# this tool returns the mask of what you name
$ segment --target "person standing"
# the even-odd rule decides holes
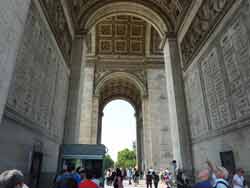
[[[209,169],[204,169],[200,171],[198,175],[198,178],[199,182],[194,185],[193,188],[213,188],[213,187],[210,180],[210,173]]]
[[[154,188],[158,188],[159,179],[160,179],[158,174],[156,174],[153,170],[152,174],[154,186]]]
[[[129,181],[129,185],[130,185],[133,183],[131,182],[133,174],[132,173],[132,169],[130,167],[127,171],[127,176]]]
[[[219,167],[215,166],[210,162],[212,161],[207,160],[207,163],[211,171],[212,175],[212,179],[213,187],[216,188],[228,188],[230,187],[228,181],[227,181],[229,173],[228,173],[227,169],[223,167]]]
[[[233,177],[232,184],[233,184],[233,188],[244,188],[244,176],[243,178],[244,174],[244,170],[241,168],[239,168],[236,173]]]
[[[117,167],[116,172],[113,183],[114,188],[123,188],[123,178],[121,170],[118,168]]]
[[[24,176],[21,171],[17,170],[7,170],[9,171],[5,171],[1,174],[0,175],[0,187],[3,188],[28,188],[28,186],[24,184]]]
[[[152,188],[152,176],[150,171],[149,170],[146,176],[146,182],[147,188],[150,188],[148,187]]]
[[[94,182],[92,180],[93,176],[91,171],[90,170],[86,170],[86,179],[82,181],[79,185],[79,188],[98,188],[98,185]]]

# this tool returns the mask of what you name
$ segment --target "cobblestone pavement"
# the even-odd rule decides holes
[[[146,185],[145,180],[140,180],[138,185],[136,187],[134,183],[131,184],[133,185],[129,185],[128,181],[126,180],[124,181],[123,182],[124,188],[146,188]],[[164,188],[167,186],[164,186],[164,184],[159,182],[158,187],[159,188]],[[109,186],[105,185],[105,188],[113,188],[113,186]],[[153,184],[152,187],[153,188],[154,188]]]

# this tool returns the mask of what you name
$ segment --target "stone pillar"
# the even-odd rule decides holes
[[[191,143],[187,114],[186,104],[185,99],[184,86],[179,52],[176,38],[172,38],[168,37],[166,41],[164,48],[165,67],[166,73],[167,89],[169,110],[169,114],[171,134],[173,147],[173,154],[174,158],[177,162],[177,166],[182,169],[186,171],[188,175],[191,175],[193,170],[192,160]]]
[[[86,52],[85,35],[77,35],[73,41],[72,54],[70,69],[71,69],[70,82],[69,89],[68,104],[66,117],[65,124],[64,139],[64,143],[69,144],[75,144],[79,142],[79,133],[80,127],[81,113],[81,109],[83,90],[84,69],[86,62]]]
[[[142,169],[142,121],[141,114],[136,114],[136,130],[137,138],[136,142],[137,141],[136,146],[137,148],[136,147],[137,151],[137,165],[139,170],[141,171]]]
[[[143,122],[143,133],[144,133],[143,137],[144,149],[143,147],[144,153],[144,161],[145,169],[150,169],[148,168],[153,167],[152,150],[152,145],[151,130],[152,130],[149,123],[149,115],[150,117],[149,110],[149,106],[148,97],[144,97],[142,103]]]
[[[86,64],[84,71],[84,75],[83,92],[81,98],[81,116],[80,127],[79,134],[80,132],[79,143],[82,144],[91,144],[92,142],[92,123],[93,103],[93,95],[94,75],[94,64],[88,64],[87,66]]]
[[[16,1],[18,0],[5,0],[0,2],[0,59],[0,123],[1,121],[4,109],[6,103],[11,80],[13,73],[16,61],[18,48],[21,41],[23,31],[24,31],[25,24],[28,13],[31,0]]]
[[[104,114],[101,110],[101,113],[99,110],[98,123],[97,138],[97,144],[101,144],[102,136],[102,121]]]
[[[93,102],[92,109],[93,107],[92,114],[92,121],[91,136],[91,141],[92,139],[91,143],[93,144],[97,144],[98,138],[98,131],[99,117],[100,119],[99,114],[99,97],[95,96],[93,98]]]

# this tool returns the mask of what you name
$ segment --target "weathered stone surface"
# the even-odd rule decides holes
[[[1,32],[0,39],[0,123],[1,121],[4,107],[6,103],[8,92],[13,71],[15,64],[17,53],[17,51],[24,28],[26,17],[27,17],[30,0],[25,0],[21,2],[14,0],[10,0],[6,1],[0,1],[0,34]]]
[[[49,23],[57,41],[58,45],[60,48],[65,58],[67,64],[68,63],[70,62],[72,43],[72,39],[67,21],[61,2],[61,0],[52,0],[54,1],[48,0],[39,0],[42,4]]]
[[[32,128],[37,129],[48,135],[58,139],[62,137],[62,132],[64,121],[64,116],[67,97],[68,81],[68,71],[63,58],[60,53],[52,36],[48,27],[44,22],[35,5],[32,2],[21,43],[18,52],[16,65],[9,92],[8,101],[8,108],[10,108],[18,118],[21,118],[29,124]]]
[[[150,136],[151,138],[149,139],[153,147],[151,149],[150,153],[152,153],[152,158],[153,164],[147,164],[147,168],[151,165],[156,169],[165,168],[166,165],[170,165],[171,161],[173,160],[171,135],[170,134],[170,124],[169,119],[168,104],[166,84],[165,73],[163,69],[147,69],[148,89],[148,110],[149,108],[148,117],[149,123],[148,128],[143,131],[147,134],[144,136]],[[148,145],[144,143],[144,147],[148,147]],[[146,152],[145,156],[147,159],[148,155]],[[151,133],[147,133],[148,130]]]
[[[168,105],[170,126],[172,142],[173,146],[173,156],[174,160],[176,160],[178,168],[183,168],[190,177],[193,169],[192,164],[192,157],[190,139],[190,133],[188,125],[188,121],[186,105],[184,87],[183,77],[182,76],[180,56],[177,42],[177,38],[168,37],[164,49],[165,63],[166,79],[167,87]]]
[[[203,1],[202,5],[197,13],[195,18],[194,18],[190,27],[186,33],[180,45],[181,46],[183,63],[183,68],[187,68],[189,64],[191,59],[209,35],[210,32],[213,31],[215,25],[225,14],[231,6],[235,1],[235,0],[222,1],[218,0],[214,0],[212,1]]]
[[[249,172],[250,167],[245,158],[249,152],[248,141],[250,114],[249,107],[250,101],[249,85],[250,45],[250,15],[249,11],[250,7],[249,1],[244,1],[238,2],[223,20],[215,31],[210,37],[205,46],[195,59],[195,60],[185,73],[185,77],[186,95],[188,107],[189,120],[193,141],[193,157],[194,165],[196,170],[200,169],[205,166],[204,162],[207,158],[213,161],[218,165],[222,164],[221,152],[229,151],[233,152],[236,168],[243,166]],[[194,77],[193,82],[191,82],[191,77]],[[206,124],[206,118],[208,125],[208,130]],[[202,123],[198,122],[203,119]],[[196,117],[195,121],[192,120]]]
[[[53,182],[53,177],[55,176],[57,168],[57,162],[59,151],[59,144],[38,133],[34,132],[32,129],[28,129],[16,122],[4,117],[1,125],[0,132],[0,147],[2,155],[0,157],[0,171],[2,172],[8,169],[18,169],[22,171],[28,179],[28,176],[30,172],[31,155],[34,150],[38,151],[43,153],[42,170],[40,182],[41,187],[51,187]],[[38,150],[35,146],[40,145]],[[14,133],[16,134],[10,137]]]
[[[189,119],[191,136],[194,137],[206,134],[209,130],[208,123],[206,117],[206,113],[204,104],[204,100],[203,98],[201,85],[200,78],[199,68],[197,64],[195,64],[190,66],[185,74],[184,79],[186,99],[188,111],[188,115]]]
[[[81,116],[79,133],[80,133],[78,142],[81,144],[91,144],[92,140],[92,132],[91,134],[92,126],[92,120],[93,100],[93,93],[94,73],[94,68],[93,66],[92,66],[85,67],[84,72],[83,92],[81,96]]]

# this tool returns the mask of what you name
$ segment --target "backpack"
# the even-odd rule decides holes
[[[217,181],[214,187],[212,188],[217,188],[218,183],[219,184],[222,184],[226,186],[226,188],[230,188],[229,185],[222,181]]]

